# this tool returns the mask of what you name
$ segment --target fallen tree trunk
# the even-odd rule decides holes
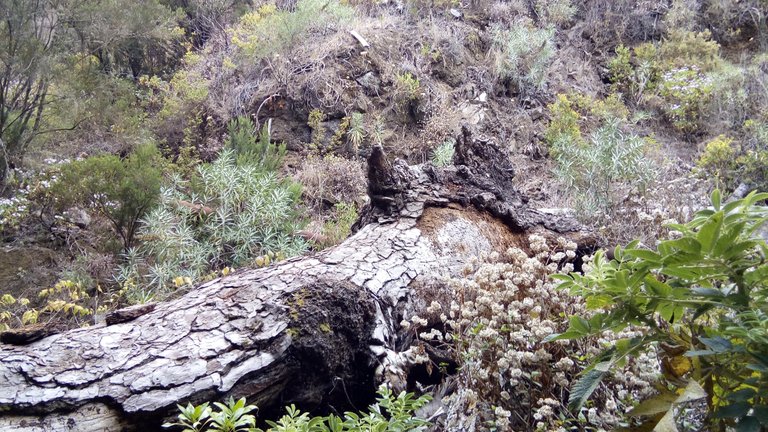
[[[500,149],[491,142],[473,139],[466,130],[457,144],[456,165],[442,170],[426,165],[411,167],[400,161],[390,164],[376,147],[369,160],[369,192],[372,203],[359,220],[357,233],[340,245],[312,256],[294,258],[263,269],[243,270],[200,286],[182,297],[160,305],[127,322],[68,331],[22,346],[0,345],[0,431],[112,431],[154,427],[174,412],[176,403],[245,396],[259,407],[281,406],[288,401],[308,407],[340,403],[372,394],[376,380],[385,380],[395,387],[405,387],[414,350],[401,337],[398,324],[404,315],[426,307],[419,291],[449,276],[458,276],[470,257],[515,246],[526,247],[528,233],[537,232],[552,238],[562,232],[585,248],[595,245],[574,221],[530,210],[509,182],[513,173]]]

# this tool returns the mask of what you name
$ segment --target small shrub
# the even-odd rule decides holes
[[[554,148],[556,165],[555,176],[573,193],[576,209],[582,216],[589,217],[611,213],[619,198],[615,194],[622,186],[635,188],[642,193],[656,176],[656,169],[647,156],[649,147],[648,141],[636,135],[623,132],[617,121],[608,123],[593,133],[586,145],[576,145],[564,139],[556,142]]]
[[[734,139],[721,135],[707,143],[704,151],[700,157],[697,164],[707,175],[711,175],[715,180],[716,187],[721,188],[727,184],[732,187],[732,178],[734,166],[738,149],[734,145]]]
[[[723,190],[734,190],[740,183],[744,183],[752,189],[760,191],[768,190],[768,128],[762,123],[751,120],[744,123],[742,140],[738,143],[733,139],[723,135],[719,136],[707,143],[697,165],[707,177],[712,178],[716,187]]]
[[[22,221],[29,215],[30,204],[26,191],[19,190],[15,195],[9,198],[0,198],[0,233],[6,234],[19,227]]]
[[[677,129],[688,134],[692,134],[702,128],[703,111],[711,100],[714,86],[711,78],[696,67],[692,66],[669,70],[663,74],[659,92],[665,103],[664,110],[666,115]]]
[[[620,44],[616,49],[616,56],[608,62],[613,91],[622,93],[628,100],[635,104],[639,104],[642,100],[644,95],[655,89],[660,78],[660,70],[656,61],[657,53],[656,47],[649,42],[638,46],[632,50]]]
[[[745,137],[742,148],[743,152],[736,161],[739,173],[737,180],[752,186],[759,191],[768,191],[768,123],[751,120],[747,120],[744,124]]]
[[[296,175],[296,179],[303,185],[303,199],[315,210],[321,211],[340,202],[353,203],[361,206],[366,198],[367,180],[364,164],[360,162],[347,159],[332,155],[328,155],[322,158],[312,157],[305,159]]]
[[[348,141],[350,145],[350,152],[353,157],[358,155],[360,147],[366,137],[366,133],[363,113],[355,112],[350,116],[349,127],[346,133]]]
[[[538,15],[546,24],[561,25],[568,23],[573,17],[575,15],[576,9],[571,0],[537,0],[535,3],[535,9]]]
[[[299,0],[293,10],[278,10],[274,4],[266,4],[261,6],[256,10],[244,14],[237,23],[228,30],[228,34],[232,43],[238,50],[236,54],[238,61],[252,64],[257,60],[275,54],[283,53],[296,44],[302,36],[312,31],[325,29],[348,21],[352,18],[354,10],[348,5],[335,0]]]
[[[630,113],[617,94],[612,94],[603,100],[597,99],[578,93],[558,94],[556,101],[548,106],[550,113],[550,122],[545,131],[545,141],[550,145],[550,154],[556,158],[561,151],[575,145],[580,146],[585,145],[584,134],[594,131],[601,125],[607,122],[618,121],[625,121]]]
[[[455,144],[453,140],[447,140],[441,144],[434,149],[432,153],[431,160],[432,164],[438,167],[444,167],[448,166],[452,164],[455,151]]]
[[[690,136],[705,129],[705,125],[712,122],[714,116],[718,116],[733,124],[739,124],[746,116],[744,106],[748,105],[746,94],[741,89],[744,76],[738,68],[732,67],[719,56],[719,45],[711,39],[709,32],[693,32],[676,29],[670,32],[669,36],[656,46],[649,43],[639,45],[631,51],[622,45],[617,48],[617,56],[608,63],[614,90],[621,91],[633,104],[656,100],[661,110],[676,129]]]
[[[700,7],[700,2],[697,0],[672,0],[671,5],[664,18],[664,22],[667,28],[676,31],[682,31],[691,32],[696,26],[696,20]]]
[[[707,31],[699,32],[686,31],[678,29],[670,31],[668,37],[658,46],[658,58],[662,65],[664,70],[674,69],[689,66],[695,66],[705,73],[711,72],[717,70],[722,64],[723,59],[719,56],[720,46],[716,41],[711,40],[711,33]]]
[[[395,77],[395,81],[397,92],[403,96],[405,100],[410,101],[418,99],[420,97],[421,85],[419,79],[409,72],[405,72],[403,73],[397,73]]]
[[[556,143],[569,143],[569,145],[583,145],[583,139],[580,123],[583,116],[575,109],[573,101],[567,95],[559,94],[556,101],[548,106],[550,113],[550,122],[545,132],[545,140],[550,146],[553,157],[557,154]]]
[[[319,245],[321,249],[339,244],[350,235],[352,225],[357,221],[358,217],[357,209],[354,203],[341,202],[334,205],[332,214],[330,220],[326,221],[323,226],[322,233],[326,243]]]
[[[518,23],[508,30],[494,29],[494,45],[499,52],[496,70],[499,77],[512,83],[516,92],[525,93],[532,93],[543,90],[547,86],[548,66],[555,53],[554,36],[556,30],[552,27],[545,29],[538,29],[529,24]]]
[[[138,147],[126,158],[122,159],[114,155],[99,155],[76,161],[60,168],[60,175],[49,194],[57,200],[57,211],[63,211],[72,206],[76,205],[95,210],[109,221],[122,241],[124,248],[131,247],[141,219],[158,201],[160,191],[162,158],[154,144],[145,144]]]
[[[580,299],[559,293],[549,278],[560,271],[558,263],[574,259],[576,244],[562,239],[551,245],[541,236],[533,235],[528,238],[527,252],[513,247],[502,256],[495,254],[475,262],[464,270],[466,277],[448,280],[451,296],[448,300],[433,301],[427,309],[427,315],[408,319],[400,324],[417,333],[424,342],[451,349],[460,367],[456,379],[456,390],[443,400],[447,415],[443,430],[479,431],[496,430],[554,430],[558,428],[609,429],[618,425],[623,410],[634,400],[652,392],[653,375],[647,373],[657,367],[652,357],[627,365],[599,390],[601,398],[592,407],[571,414],[567,409],[567,389],[577,377],[577,366],[588,353],[598,352],[601,346],[637,334],[633,330],[625,333],[606,333],[585,343],[546,343],[545,338],[568,327],[562,316],[580,313],[586,307]],[[571,264],[564,264],[563,273],[572,268]]]
[[[326,118],[325,114],[319,109],[314,109],[309,113],[307,125],[311,128],[311,135],[310,152],[318,155],[323,146],[323,142],[326,132],[323,123]]]
[[[61,279],[53,287],[40,290],[38,294],[40,305],[36,307],[32,305],[38,302],[24,297],[16,298],[9,294],[3,294],[0,298],[0,331],[41,322],[61,321],[65,320],[75,325],[85,325],[89,323],[94,313],[94,308],[98,308],[98,312],[103,312],[106,307],[93,300],[83,284],[76,281]]]

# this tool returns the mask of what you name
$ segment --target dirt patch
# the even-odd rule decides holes
[[[17,298],[22,297],[27,297],[31,300],[37,299],[39,290],[52,286],[56,281],[60,269],[62,257],[55,251],[47,248],[36,246],[7,246],[0,249],[0,294],[10,294]]]

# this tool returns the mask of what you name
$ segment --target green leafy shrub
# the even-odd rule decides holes
[[[565,141],[555,142],[556,154],[555,176],[573,193],[577,210],[583,215],[593,215],[609,213],[619,198],[614,195],[622,185],[630,185],[642,192],[656,176],[656,169],[647,155],[649,148],[648,141],[636,135],[623,132],[618,123],[612,122],[598,129],[584,146],[574,146]],[[567,148],[561,147],[567,144]]]
[[[377,402],[369,408],[368,412],[360,413],[346,412],[343,418],[332,414],[326,417],[310,417],[308,413],[302,413],[292,405],[286,408],[287,413],[276,422],[267,420],[269,428],[265,430],[255,427],[256,419],[250,412],[257,410],[255,406],[246,404],[245,397],[235,401],[231,399],[225,404],[215,402],[216,411],[206,403],[196,406],[189,404],[185,407],[179,406],[178,422],[163,424],[164,427],[181,427],[184,432],[355,432],[375,431],[382,432],[412,432],[425,431],[429,425],[428,422],[415,416],[414,412],[428,402],[429,398],[425,396],[415,398],[412,394],[403,392],[396,396],[383,385],[378,391]]]
[[[143,243],[140,248],[129,253],[127,264],[122,267],[117,280],[135,290],[129,296],[142,299],[149,290],[162,296],[179,283],[173,283],[178,278],[192,282],[197,281],[210,272],[233,266],[237,267],[256,263],[259,257],[270,256],[271,260],[299,254],[307,248],[305,242],[295,234],[302,228],[297,205],[302,190],[298,184],[279,177],[277,173],[255,164],[239,165],[234,151],[225,149],[214,163],[197,166],[197,177],[188,182],[175,175],[162,189],[159,205],[145,217],[141,232]]]
[[[685,389],[682,394],[691,393],[705,400],[709,409],[708,421],[716,428],[735,427],[739,430],[760,430],[768,425],[768,374],[768,294],[768,265],[765,260],[768,244],[756,234],[768,220],[768,208],[756,204],[768,198],[768,194],[751,194],[744,199],[722,204],[719,191],[712,193],[712,207],[698,212],[690,223],[671,225],[677,232],[675,238],[661,241],[654,250],[643,248],[636,241],[615,250],[615,260],[606,260],[602,252],[598,252],[586,273],[555,276],[561,283],[560,287],[585,298],[588,306],[597,312],[591,316],[573,316],[567,331],[551,339],[576,339],[635,326],[643,327],[642,336],[617,343],[599,354],[571,392],[577,406],[584,402],[608,370],[647,347],[655,349],[662,361],[662,371],[670,388]],[[657,397],[640,404],[630,415],[645,416],[648,428],[673,421],[674,407],[680,395],[664,386]]]
[[[547,24],[560,25],[564,24],[570,21],[573,17],[575,15],[576,9],[571,0],[537,0],[535,3],[535,10],[539,17]]]
[[[314,109],[309,113],[307,125],[311,128],[311,135],[310,152],[314,154],[319,154],[322,148],[325,137],[326,131],[323,123],[326,119],[326,117],[322,110],[318,109]]]
[[[99,155],[72,162],[68,165],[60,167],[60,173],[57,181],[51,188],[49,195],[56,199],[56,209],[60,212],[72,206],[76,205],[95,210],[109,221],[122,241],[124,248],[131,247],[141,219],[158,202],[162,177],[163,159],[154,144],[145,144],[137,147],[127,158],[123,159],[115,155]]]
[[[361,144],[362,145],[366,135],[364,120],[364,114],[355,111],[350,117],[349,122],[349,127],[346,133],[349,144],[350,145],[349,152],[353,157],[358,155]]]
[[[749,99],[740,87],[744,77],[742,70],[731,66],[719,56],[720,47],[711,37],[711,33],[674,30],[658,45],[644,43],[631,50],[621,45],[616,49],[616,56],[608,64],[614,90],[622,92],[628,100],[635,104],[654,101],[675,128],[688,135],[701,132],[714,116],[720,116],[731,123],[740,124],[746,114],[737,114]]]
[[[577,93],[571,93],[566,95],[560,94],[554,103],[549,105],[550,122],[545,131],[545,139],[549,146],[549,152],[555,163],[555,175],[573,195],[577,211],[583,216],[593,217],[609,213],[617,199],[615,192],[630,184],[642,192],[655,177],[655,169],[649,155],[651,141],[622,130],[629,112],[616,93],[602,100]],[[592,132],[585,138],[585,132]]]
[[[545,140],[550,146],[550,152],[555,156],[559,150],[554,143],[561,142],[567,142],[572,145],[583,145],[585,141],[583,136],[585,132],[590,133],[606,122],[617,121],[625,121],[629,114],[628,110],[621,100],[619,95],[614,93],[603,99],[598,99],[579,93],[574,92],[566,94],[558,94],[556,101],[547,106],[550,112],[550,121],[544,134]]]
[[[45,322],[66,320],[77,326],[88,324],[95,310],[102,313],[107,307],[98,303],[98,297],[93,299],[84,285],[79,282],[66,279],[61,279],[52,287],[43,289],[38,292],[39,302],[25,297],[16,298],[10,294],[4,294],[0,296],[0,332],[13,328]]]
[[[498,28],[494,30],[494,45],[499,54],[496,66],[496,72],[501,79],[509,81],[512,85],[514,92],[529,93],[543,90],[547,86],[548,66],[555,53],[554,37],[555,31],[554,27],[539,29],[530,24],[519,23],[510,29],[502,29]]]
[[[719,55],[720,47],[716,41],[711,40],[711,35],[710,31],[695,32],[676,29],[671,31],[658,48],[658,59],[664,70],[668,70],[686,67],[695,66],[705,73],[716,71],[721,67],[723,60]]]
[[[736,162],[737,149],[734,145],[733,139],[723,135],[721,135],[707,143],[704,151],[700,157],[697,164],[706,174],[714,177],[717,188],[723,188],[726,183],[731,184],[733,179],[732,176],[734,167]]]
[[[421,84],[419,79],[409,72],[395,74],[395,83],[398,93],[401,94],[406,101],[415,100],[419,98],[421,89]]]
[[[752,120],[744,122],[741,139],[737,141],[732,138],[722,135],[713,139],[708,142],[697,163],[703,174],[713,179],[716,186],[721,189],[730,191],[735,189],[739,183],[744,183],[752,189],[760,191],[768,190],[768,127],[763,123]]]
[[[742,148],[742,154],[737,158],[736,162],[738,173],[738,181],[743,182],[753,187],[759,191],[768,191],[768,123],[749,119],[744,124],[745,139]]]
[[[656,61],[657,51],[656,47],[650,43],[645,43],[631,49],[620,44],[616,49],[616,57],[610,60],[608,65],[613,91],[622,93],[631,103],[639,104],[646,93],[655,89],[660,79],[661,72]]]
[[[7,234],[19,227],[21,223],[29,214],[30,202],[25,191],[19,191],[13,197],[7,198],[0,198],[0,233]]]
[[[278,145],[271,142],[268,124],[264,125],[259,133],[255,134],[255,127],[252,121],[246,117],[239,117],[230,121],[228,125],[228,136],[225,142],[225,147],[233,151],[236,157],[237,165],[248,165],[257,166],[266,171],[276,171],[281,165],[286,152],[286,147],[284,143]]]

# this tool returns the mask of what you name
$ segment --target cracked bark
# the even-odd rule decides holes
[[[459,275],[469,257],[526,244],[526,236],[533,231],[549,236],[565,235],[586,248],[594,247],[594,239],[573,221],[527,208],[524,198],[511,187],[512,170],[502,152],[492,141],[474,138],[465,129],[457,144],[456,166],[443,169],[387,161],[380,148],[375,148],[369,160],[369,191],[372,203],[359,220],[356,233],[340,245],[312,256],[294,258],[263,269],[243,270],[207,283],[179,299],[162,304],[131,321],[58,333],[24,346],[0,345],[0,431],[115,431],[154,427],[174,412],[176,403],[245,396],[259,407],[281,406],[288,401],[310,407],[339,403],[374,390],[374,380],[385,380],[397,387],[405,386],[408,370],[399,323],[403,313],[419,312],[419,288],[440,282],[444,277]]]

